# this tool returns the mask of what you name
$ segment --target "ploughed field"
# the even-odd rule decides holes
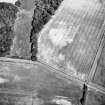
[[[93,62],[95,58],[101,42],[103,35],[104,28],[103,27],[104,22],[105,14],[104,8],[102,4],[96,0],[97,1],[91,0],[81,0],[76,3],[76,0],[75,1],[75,2],[72,0],[65,0],[62,4],[58,11],[58,12],[45,27],[40,33],[39,35],[38,44],[38,59],[40,59],[42,61],[47,63],[53,67],[54,67],[68,74],[69,75],[73,75],[78,78],[81,79],[85,80],[91,69]]]
[[[18,0],[15,2],[11,3],[4,1],[0,1],[0,105],[104,105],[105,103],[105,58],[104,60],[105,46],[104,32],[105,26],[105,2],[102,0]]]

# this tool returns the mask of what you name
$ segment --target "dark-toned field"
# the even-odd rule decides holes
[[[87,93],[86,100],[86,104],[84,105],[105,105],[105,94],[104,94],[93,89],[89,89]]]
[[[13,26],[15,22],[16,16],[16,12],[17,14],[18,10],[14,5],[7,3],[0,3],[0,57],[3,57],[10,54],[10,50],[13,43],[13,41],[12,41],[15,35],[13,30]]]
[[[35,104],[39,99],[39,103],[42,102],[44,103],[40,105],[49,105],[56,104],[61,102],[62,103],[67,103],[67,105],[71,105],[71,104],[75,105],[79,105],[80,104],[80,100],[82,96],[82,90],[83,86],[82,85],[78,83],[78,84],[74,81],[73,80],[69,80],[60,75],[55,72],[52,72],[51,68],[47,68],[47,67],[41,64],[36,62],[36,64],[15,63],[12,62],[3,62],[5,63],[0,62],[0,80],[5,80],[4,83],[1,83],[0,86],[1,93],[0,94],[2,96],[0,99],[0,101],[4,100],[9,101],[6,99],[8,98],[11,99],[13,103],[14,98],[16,97],[16,99],[19,100],[17,95],[16,94],[15,97],[9,96],[7,94],[7,98],[3,98],[5,97],[5,94],[2,94],[6,92],[8,92],[6,93],[10,92],[10,90],[12,95],[14,92],[21,95],[23,92],[23,95],[28,95],[32,96],[33,98],[34,105],[37,105]],[[24,98],[26,96],[22,97]],[[41,104],[36,104],[39,105]],[[17,103],[16,105],[18,105]],[[28,99],[29,101],[29,98]],[[24,100],[23,101],[24,103]],[[5,101],[4,102],[5,104]]]

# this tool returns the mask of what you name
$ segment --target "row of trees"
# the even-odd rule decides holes
[[[31,35],[30,40],[32,43],[32,50],[31,48],[32,52],[31,50],[32,54],[32,60],[37,60],[36,53],[37,55],[37,47],[38,45],[37,44],[38,34],[46,23],[50,20],[51,16],[54,15],[55,12],[58,8],[63,0],[37,0],[33,1],[35,2],[35,7],[33,19],[32,24],[33,27],[31,31]]]

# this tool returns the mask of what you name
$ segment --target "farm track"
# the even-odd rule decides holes
[[[102,87],[89,81],[87,82],[86,80],[85,82],[76,78],[72,77],[74,76],[68,75],[62,72],[57,70],[51,66],[50,66],[45,62],[39,61],[41,60],[37,61],[26,60],[20,59],[15,59],[2,57],[0,58],[0,62],[16,63],[30,64],[33,65],[40,65],[44,66],[48,68],[50,68],[51,71],[54,72],[58,73],[60,75],[66,79],[75,81],[77,83],[81,85],[85,85],[83,84],[87,85],[87,87],[94,89],[97,91],[98,91],[105,94],[105,88]],[[14,93],[16,92],[9,92],[9,93],[13,94],[17,94],[19,92]],[[8,90],[4,92],[7,92],[8,94],[8,91]],[[0,92],[1,94],[1,90]]]

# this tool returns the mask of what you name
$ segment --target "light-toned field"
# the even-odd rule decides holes
[[[56,13],[54,17],[52,17],[51,21],[48,23],[40,33],[39,40],[38,39],[39,44],[38,48],[39,48],[38,58],[43,61],[56,68],[68,74],[69,75],[73,75],[78,78],[84,80],[86,79],[91,69],[93,62],[95,58],[101,42],[103,34],[104,29],[104,25],[105,13],[103,5],[97,0],[91,0],[93,1],[87,0],[79,0],[81,1],[75,0],[65,0],[60,7]]]

